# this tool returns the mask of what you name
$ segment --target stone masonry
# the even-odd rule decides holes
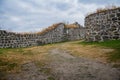
[[[110,9],[103,11],[91,14],[87,16],[86,15],[85,22],[85,27],[83,27],[79,24],[76,22],[72,24],[67,24],[61,23],[55,24],[51,26],[40,32],[36,33],[32,33],[24,34],[9,32],[4,30],[0,30],[0,48],[17,48],[22,47],[35,46],[45,44],[58,42],[67,41],[77,40],[84,39],[87,41],[102,41],[109,40],[120,39],[120,7],[114,9]]]
[[[60,42],[68,40],[70,41],[71,40],[76,40],[84,38],[82,37],[84,36],[79,34],[82,33],[83,33],[84,28],[81,27],[78,23],[74,24],[70,24],[75,26],[75,28],[66,28],[66,26],[69,26],[63,23],[57,23],[59,24],[55,24],[49,27],[41,32],[36,33],[20,34],[19,32],[19,34],[11,32],[8,32],[4,30],[0,30],[0,48],[18,48],[23,47],[36,46],[38,45],[51,43]]]
[[[86,33],[85,37],[86,41],[102,41],[109,40],[120,39],[120,7],[113,9],[109,9],[101,12],[88,15],[85,19],[85,23]]]
[[[73,40],[77,40],[84,39],[85,35],[85,28],[76,22],[77,23],[71,24],[66,26],[65,29],[66,33],[65,31],[66,35],[67,40],[72,41]]]
[[[36,43],[38,39],[40,39],[41,36],[40,35],[32,34],[17,34],[12,32],[8,32],[3,30],[0,30],[0,48],[15,48],[19,47],[17,48],[21,47],[25,47],[37,45],[37,43]]]

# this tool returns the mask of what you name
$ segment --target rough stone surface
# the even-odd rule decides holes
[[[119,8],[108,10],[101,12],[92,14],[86,17],[85,20],[86,33],[85,38],[86,36],[86,41],[100,41],[109,40],[116,39],[120,39],[120,6]]]
[[[78,24],[79,23],[73,24],[77,27],[75,28],[65,28],[65,24],[64,23],[60,23],[60,24],[55,27],[55,28],[48,31],[42,34],[38,34],[32,33],[34,34],[30,33],[32,34],[28,33],[30,34],[19,34],[11,32],[8,32],[4,30],[0,30],[0,48],[17,48],[22,47],[35,46],[43,44],[45,44],[59,42],[65,41],[67,40],[71,41],[69,40],[78,40],[83,38],[84,36],[85,35],[81,33],[85,33],[85,29]]]

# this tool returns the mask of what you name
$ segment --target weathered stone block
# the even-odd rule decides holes
[[[93,40],[98,41],[100,41],[112,39],[118,39],[120,35],[119,33],[120,25],[120,17],[119,19],[120,15],[120,6],[119,8],[108,10],[98,13],[95,13],[91,15],[88,15],[85,19],[85,25],[86,29],[90,29],[87,31],[86,30],[86,34],[90,33],[88,34],[90,35],[84,35],[87,37],[85,37],[87,41],[92,41],[90,40],[95,41]],[[98,32],[99,34],[99,35],[95,33],[93,32]],[[97,18],[94,18],[95,17]]]

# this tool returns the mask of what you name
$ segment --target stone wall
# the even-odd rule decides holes
[[[3,30],[0,30],[0,48],[14,48],[19,47],[17,48],[21,47],[25,47],[38,45],[37,44],[37,40],[41,38],[41,36],[40,35],[32,34],[17,34],[12,32],[8,32]]]
[[[68,40],[72,41],[73,40],[77,40],[84,39],[85,35],[85,28],[77,23],[75,23],[71,25],[75,25],[77,27],[67,27],[66,30],[66,36]]]
[[[47,29],[39,33],[27,34],[19,34],[11,32],[8,32],[4,30],[0,30],[0,48],[18,48],[22,47],[35,46],[43,44],[45,44],[59,42],[65,41],[67,40],[71,41],[69,40],[75,40],[82,39],[84,34],[83,35],[79,34],[84,32],[82,30],[83,28],[79,26],[79,28],[77,25],[79,24],[74,25],[77,26],[76,28],[66,28],[64,23],[59,23],[52,26],[53,27],[48,27]],[[68,30],[68,34],[67,32]]]
[[[119,8],[113,9],[108,10],[97,13],[92,14],[87,16],[85,19],[85,24],[86,32],[85,37],[86,41],[100,41],[109,40],[116,39],[120,39],[120,6]]]
[[[41,42],[45,44],[59,42],[64,41],[63,37],[64,35],[63,36],[64,32],[64,25],[65,24],[61,23],[60,24],[55,27],[55,28],[50,30],[47,32],[42,34]]]
[[[77,23],[76,24],[72,24],[66,25],[67,24],[61,23],[59,25],[58,24],[56,28],[55,26],[55,28],[51,30],[46,33],[42,34],[42,37],[41,42],[47,44],[48,43],[52,43],[65,41],[78,40],[83,39],[85,34],[85,29]],[[69,27],[70,26],[68,25],[73,25],[76,27],[72,28],[74,27]],[[65,26],[69,26],[67,27]]]

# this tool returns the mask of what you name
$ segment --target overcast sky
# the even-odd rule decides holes
[[[87,13],[95,11],[98,8],[104,7],[104,6],[113,4],[119,6],[120,6],[120,0],[0,0],[0,27],[3,29],[16,32],[33,32],[42,30],[42,29],[47,27],[53,24],[54,23],[63,22],[67,22],[71,23],[76,22],[76,21],[82,25],[84,25],[84,20],[85,16]]]

